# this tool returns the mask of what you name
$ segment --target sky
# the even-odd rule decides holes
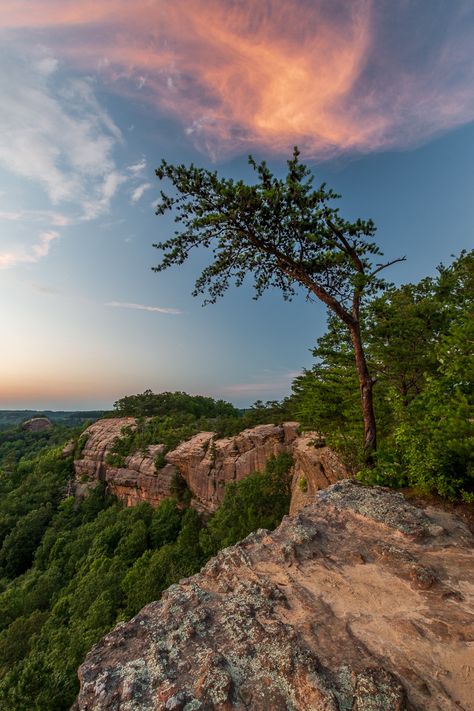
[[[219,303],[204,308],[191,294],[195,279],[206,262],[206,255],[198,252],[182,267],[157,274],[151,270],[161,257],[152,244],[167,237],[174,228],[171,218],[154,215],[161,186],[153,171],[163,158],[173,163],[193,163],[235,178],[254,179],[246,157],[265,158],[277,175],[283,175],[293,145],[298,144],[318,183],[324,181],[342,195],[339,205],[343,216],[375,219],[378,241],[388,259],[406,255],[406,261],[391,268],[389,278],[396,283],[417,281],[474,243],[474,2],[465,0],[123,0],[2,0],[0,9],[0,332],[3,340],[0,373],[0,408],[107,409],[121,396],[145,391],[181,390],[223,398],[239,406],[289,395],[292,379],[312,362],[311,349],[324,330],[326,315],[323,305],[306,303],[302,296],[287,304],[275,290],[254,302],[251,283],[229,291]]]

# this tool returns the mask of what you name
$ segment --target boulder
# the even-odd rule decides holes
[[[216,509],[223,500],[226,487],[228,483],[240,481],[255,471],[263,471],[269,458],[286,451],[291,451],[292,445],[297,438],[297,422],[277,426],[270,424],[247,429],[235,436],[218,440],[213,432],[201,432],[166,455],[167,460],[175,466],[187,483],[189,488],[202,507],[210,512]]]
[[[37,416],[25,421],[21,425],[22,429],[36,433],[39,432],[43,432],[51,430],[53,428],[53,424],[49,418],[45,416]]]
[[[87,438],[82,450],[81,455],[74,463],[76,477],[81,480],[105,480],[105,474],[107,467],[105,460],[106,456],[110,451],[116,438],[120,436],[124,427],[135,427],[135,418],[131,417],[123,417],[121,418],[109,418],[99,420],[87,428],[82,435]]]

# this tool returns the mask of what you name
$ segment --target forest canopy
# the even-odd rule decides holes
[[[32,444],[30,435],[19,428],[15,432],[17,454],[22,450],[23,456],[12,467],[7,433],[0,433],[0,607],[0,707],[17,711],[68,711],[78,691],[77,669],[92,646],[119,621],[128,619],[173,583],[198,571],[208,558],[221,548],[236,542],[261,526],[275,527],[289,508],[288,472],[292,459],[285,455],[269,460],[266,472],[254,474],[230,488],[219,511],[206,526],[196,511],[170,497],[153,510],[146,502],[129,509],[105,493],[101,483],[83,500],[78,502],[68,494],[73,471],[71,459],[63,459],[61,447],[49,446],[43,437],[39,449]],[[50,433],[52,446],[58,438]]]

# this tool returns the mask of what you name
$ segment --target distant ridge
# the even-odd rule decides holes
[[[31,409],[15,410],[6,409],[0,411],[0,431],[20,424],[24,421],[39,416],[45,416],[54,423],[72,426],[80,425],[86,422],[95,421],[104,415],[107,411],[105,410],[71,411],[35,410]]]

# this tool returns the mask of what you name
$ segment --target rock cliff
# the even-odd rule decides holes
[[[167,465],[157,470],[155,464],[156,457],[162,450],[161,445],[152,445],[143,453],[135,453],[125,459],[125,467],[119,468],[108,465],[104,459],[124,426],[135,426],[135,418],[112,418],[97,421],[85,431],[86,440],[80,458],[75,461],[75,471],[79,484],[100,479],[106,481],[110,491],[128,505],[133,505],[141,501],[147,501],[154,505],[172,494],[171,488],[174,476],[179,473],[185,480],[193,496],[193,505],[207,513],[214,511],[223,500],[226,485],[230,482],[239,481],[254,471],[262,471],[269,457],[285,451],[293,454],[294,462],[292,477],[292,513],[313,497],[316,491],[347,476],[347,472],[334,453],[328,447],[322,446],[316,433],[298,434],[298,423],[290,422],[279,425],[260,425],[232,437],[217,439],[214,432],[201,432],[166,454]]]
[[[422,510],[407,503],[401,494],[342,481],[317,494],[311,503],[293,517],[286,517],[273,534],[262,529],[212,559],[200,573],[169,588],[158,602],[151,603],[128,623],[121,623],[90,652],[79,671],[81,689],[73,711],[111,710],[170,711],[403,711],[449,711],[474,709],[474,537],[454,515],[432,509]]]

